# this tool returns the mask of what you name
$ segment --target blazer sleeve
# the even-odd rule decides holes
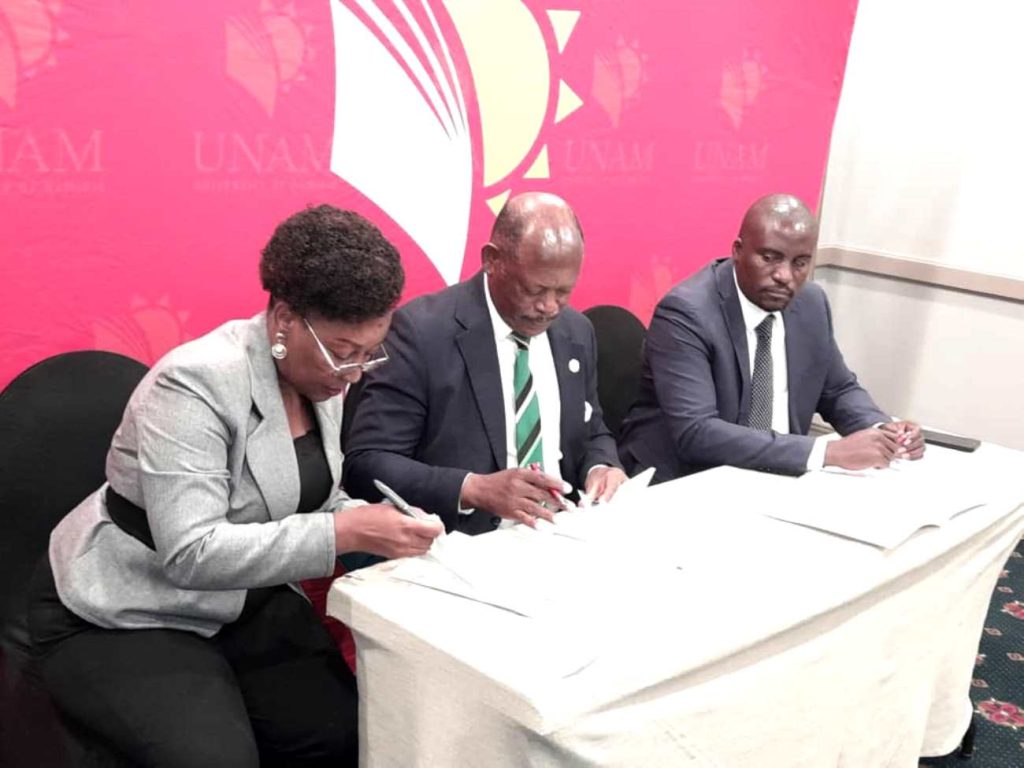
[[[868,393],[859,383],[855,374],[847,367],[833,335],[833,325],[830,307],[826,297],[822,294],[828,330],[828,342],[830,346],[829,366],[822,392],[817,407],[818,413],[842,435],[847,435],[853,432],[870,427],[881,422],[888,422],[891,418],[879,408]]]
[[[459,498],[467,470],[424,463],[415,458],[427,426],[430,383],[429,343],[420,336],[414,320],[401,311],[395,314],[388,338],[389,362],[367,378],[349,432],[343,469],[343,485],[353,496],[377,501],[382,497],[373,484],[374,479],[381,480],[410,502],[440,516],[450,530],[455,526]]]
[[[279,520],[238,525],[227,520],[230,474],[227,464],[231,440],[244,439],[230,429],[226,420],[219,415],[214,391],[195,379],[194,374],[169,367],[156,378],[138,413],[138,459],[141,494],[158,556],[168,579],[181,588],[201,590],[242,589],[274,585],[332,574],[335,556],[333,515],[322,513],[291,515]]]
[[[366,500],[358,498],[352,498],[342,486],[334,489],[330,498],[324,505],[324,509],[332,511],[346,510],[347,509],[368,504]]]
[[[813,443],[811,437],[757,430],[721,419],[718,409],[712,362],[714,350],[697,312],[678,300],[673,303],[664,302],[657,307],[650,326],[645,347],[658,403],[666,421],[676,453],[682,463],[697,466],[725,465],[797,474],[804,472]]]

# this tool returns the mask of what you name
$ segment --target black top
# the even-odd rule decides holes
[[[328,462],[321,442],[319,429],[315,427],[293,441],[300,477],[300,496],[296,512],[305,513],[317,510],[330,495],[332,482]]]

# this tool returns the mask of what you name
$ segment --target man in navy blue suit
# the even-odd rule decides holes
[[[745,215],[730,258],[718,259],[671,290],[656,308],[646,340],[640,394],[623,425],[619,453],[628,472],[655,466],[655,481],[663,481],[713,466],[728,465],[794,474],[829,466],[857,469],[888,466],[895,458],[920,458],[925,446],[917,424],[893,420],[882,412],[846,366],[834,338],[830,308],[823,290],[807,280],[817,240],[818,222],[803,203],[791,195],[770,195],[755,202]],[[818,412],[843,436],[839,441],[807,436],[813,413]]]
[[[510,199],[495,222],[490,241],[482,249],[483,271],[467,281],[413,301],[396,312],[386,344],[391,361],[367,377],[345,445],[344,488],[358,498],[379,498],[372,481],[378,478],[411,503],[439,515],[449,530],[478,533],[494,529],[504,520],[534,525],[537,518],[551,519],[557,493],[585,490],[591,498],[609,499],[626,476],[619,467],[615,443],[603,420],[596,389],[596,340],[589,320],[566,305],[583,263],[583,237],[575,214],[565,202],[550,194],[528,193]]]

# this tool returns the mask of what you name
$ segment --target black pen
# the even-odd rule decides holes
[[[412,518],[421,520],[425,519],[423,515],[419,513],[393,490],[378,479],[374,479],[374,484],[379,491],[384,495],[386,499],[402,513]]]

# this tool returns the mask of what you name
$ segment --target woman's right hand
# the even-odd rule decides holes
[[[427,552],[433,541],[444,529],[440,519],[420,520],[406,516],[388,504],[368,504],[350,507],[334,514],[335,545],[337,554],[356,551],[367,552],[393,559],[421,555]]]

